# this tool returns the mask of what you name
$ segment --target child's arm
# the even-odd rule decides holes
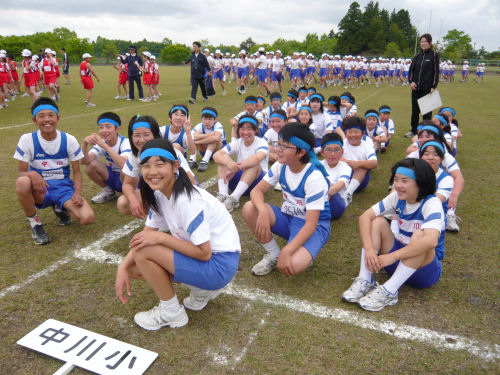
[[[95,77],[98,82],[100,82],[100,81],[92,67],[90,63],[88,64],[87,65],[87,66],[92,75]]]
[[[89,153],[89,144],[91,145],[95,145],[96,143],[96,138],[98,138],[97,134],[94,133],[89,136],[85,137],[82,143],[81,150],[82,148],[82,153],[84,154],[84,158],[80,160],[83,165],[86,165],[90,163],[94,160],[96,159],[96,155],[92,153]]]
[[[125,174],[124,179],[122,185],[122,192],[126,197],[129,203],[130,210],[133,216],[138,217],[136,218],[144,219],[146,216],[144,209],[141,203],[136,197],[135,192],[139,179],[129,176]]]
[[[243,170],[251,168],[256,166],[265,158],[267,154],[266,152],[258,151],[256,154],[249,157],[243,161],[237,163],[240,169],[244,169]]]
[[[350,167],[354,170],[361,168],[368,169],[366,170],[371,170],[377,168],[378,163],[377,160],[358,160],[360,161],[349,160],[342,158],[342,161],[346,162]]]
[[[451,208],[455,208],[457,204],[457,201],[459,196],[463,190],[464,186],[464,179],[460,169],[456,169],[448,173],[450,174],[454,181],[454,186],[450,195],[448,202],[448,207]]]
[[[329,187],[328,195],[329,199],[330,199],[341,190],[345,186],[345,182],[341,180],[340,180],[336,182],[338,183],[332,184],[330,184],[330,189]]]
[[[82,186],[83,180],[82,175],[80,169],[80,164],[79,160],[75,160],[77,161],[71,161],[71,167],[73,172],[73,176],[74,188],[75,190],[71,200],[75,206],[80,207],[82,206],[84,201],[82,195]]]
[[[187,141],[187,148],[190,155],[195,155],[196,153],[196,146],[193,139],[191,131],[191,126],[190,117],[188,116],[183,126],[186,135]]]
[[[268,243],[272,239],[270,218],[268,211],[268,207],[264,200],[265,194],[273,187],[266,180],[262,180],[250,191],[250,197],[251,201],[254,205],[258,213],[258,217],[256,223],[255,233],[258,241],[262,243]]]
[[[28,176],[31,180],[32,187],[35,192],[41,194],[45,194],[49,191],[47,189],[49,185],[38,172],[34,171],[29,171],[29,163],[19,160],[18,163],[18,177],[24,176]]]
[[[374,135],[372,139],[373,139],[374,142],[382,143],[387,142],[387,137],[384,131],[382,131],[382,134],[378,135]]]
[[[222,135],[219,131],[215,131],[205,134],[204,134],[200,132],[195,132],[193,135],[194,143],[197,144],[209,144],[218,142],[221,139]]]

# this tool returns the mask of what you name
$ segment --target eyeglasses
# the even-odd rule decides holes
[[[283,151],[281,150],[288,149],[295,149],[298,147],[294,146],[288,146],[284,144],[278,143],[276,147],[280,150]]]
[[[322,151],[325,153],[329,154],[340,153],[342,150],[342,148],[326,148]]]

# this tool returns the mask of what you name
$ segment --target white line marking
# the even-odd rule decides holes
[[[305,313],[321,318],[326,318],[353,325],[362,328],[369,329],[383,333],[402,339],[417,341],[431,345],[439,349],[445,348],[451,350],[466,350],[471,354],[487,360],[496,360],[500,359],[500,345],[484,343],[475,340],[462,337],[434,331],[409,325],[401,324],[386,320],[380,321],[364,317],[358,313],[337,308],[332,308],[319,304],[297,299],[282,295],[272,295],[265,291],[258,289],[252,289],[240,287],[231,282],[223,291],[224,294],[238,297],[275,306],[285,307],[290,310],[298,312]]]
[[[256,330],[250,333],[249,338],[247,344],[242,350],[240,354],[238,356],[234,357],[234,361],[233,365],[232,370],[235,370],[236,365],[243,359],[247,352],[249,348],[253,343],[257,337],[259,332],[262,328],[266,322],[264,319],[261,319],[258,326]],[[264,314],[267,316],[269,315],[269,310]]]

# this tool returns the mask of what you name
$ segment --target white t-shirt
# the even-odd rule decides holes
[[[327,131],[331,126],[331,120],[329,115],[325,112],[320,112],[320,113],[312,115],[313,122],[315,125],[315,137],[320,139],[325,135]]]
[[[246,146],[242,138],[233,139],[231,142],[222,148],[228,155],[236,155],[236,161],[241,162],[254,155],[258,152],[262,152],[266,155],[260,163],[261,170],[266,173],[268,169],[268,145],[264,139],[256,136],[253,142],[250,146]]]
[[[89,154],[95,155],[97,160],[101,159],[102,157],[106,158],[108,165],[112,170],[114,172],[120,172],[121,168],[116,164],[103,148],[95,144],[89,152]],[[130,144],[128,138],[121,136],[123,137],[118,137],[117,141],[115,145],[110,147],[119,155],[128,158],[131,153],[131,149]]]
[[[281,71],[283,70],[284,62],[282,58],[276,58],[276,57],[272,59],[272,71],[275,72]]]
[[[260,119],[263,123],[264,118],[262,113],[259,111],[255,111],[253,115],[258,120]],[[249,114],[248,113],[247,111],[243,111],[234,116],[235,119],[239,121],[241,117],[242,117]]]
[[[344,145],[344,150],[343,157],[347,160],[359,161],[362,160],[378,160],[374,149],[366,140],[362,140],[360,145],[356,146],[351,145],[346,138]]]
[[[31,163],[35,157],[34,152],[34,145],[32,133],[26,133],[28,134],[23,134],[19,140],[16,150],[13,157],[18,160],[29,163]],[[51,141],[48,141],[42,138],[40,130],[38,129],[37,134],[39,142],[46,154],[53,155],[59,151],[61,144],[61,132],[57,129],[57,134],[55,139]],[[79,144],[75,137],[67,133],[66,132],[67,140],[67,148],[68,158],[70,162],[82,159],[84,156]]]
[[[159,212],[150,209],[145,225],[149,227],[156,228],[168,227],[172,235],[177,238],[191,242],[197,246],[210,240],[211,250],[214,253],[227,252],[241,252],[241,247],[238,232],[230,214],[226,210],[222,203],[209,193],[201,188],[196,187],[190,198],[185,192],[181,193],[174,201],[173,196],[169,199],[162,193],[158,191],[154,192],[156,200],[158,204]]]
[[[274,129],[270,128],[265,132],[265,133],[262,138],[270,145],[271,145],[274,147],[276,147],[278,142],[278,134]]]
[[[329,167],[328,163],[325,159],[320,162],[324,165],[326,171],[328,172],[329,176],[327,177],[332,185],[333,185],[340,181],[344,182],[344,185],[340,191],[338,192],[346,204],[347,207],[347,187],[349,184],[351,179],[352,169],[348,164],[340,160],[337,165],[333,168]]]
[[[325,209],[325,203],[328,202],[328,185],[326,179],[319,170],[314,170],[308,177],[304,185],[304,197],[294,196],[283,189],[283,203],[281,209],[282,212],[289,215],[305,219],[306,210],[319,210],[321,211]],[[312,164],[308,162],[304,167],[300,173],[293,173],[288,166],[285,170],[285,177],[287,188],[293,191],[297,189],[302,181],[305,174]],[[278,162],[275,162],[263,179],[273,187],[278,183],[282,168],[286,166]]]
[[[454,186],[454,181],[452,177],[448,175],[444,177],[439,182],[437,186],[436,193],[441,195],[447,200],[448,200],[450,196]],[[438,172],[436,174],[436,180],[444,173],[445,173],[443,169],[439,168]]]
[[[172,128],[170,125],[168,136],[168,140],[172,143],[176,143],[180,145],[185,153],[186,151],[187,153],[188,145],[187,135],[185,131],[184,133],[181,142],[179,143],[178,140],[179,137],[182,132],[182,128],[181,131],[177,133],[173,133]],[[161,137],[165,137],[167,126],[162,126],[159,128]]]
[[[340,106],[340,111],[342,118],[344,118],[349,115],[350,116],[352,116],[356,114],[357,112],[357,107],[354,103],[348,111],[347,108],[343,106]]]
[[[133,178],[137,178],[140,173],[140,153],[136,157],[131,153],[128,158],[122,169],[123,173]],[[188,164],[186,160],[180,151],[174,148],[181,167],[188,173],[194,175]]]
[[[326,130],[332,130],[332,132],[335,132],[336,128],[341,126],[342,122],[343,119],[341,114],[340,111],[335,112],[331,112],[329,109],[327,112],[328,116],[329,115],[331,123],[329,128]]]
[[[387,121],[387,128],[385,126],[385,122],[382,123],[382,121],[380,124],[384,129],[388,129],[388,133],[390,134],[394,134],[395,132],[395,128],[393,120],[389,118],[389,119],[385,121]]]
[[[450,173],[456,170],[460,170],[460,168],[456,160],[450,153],[446,152],[445,152],[443,161],[442,161],[441,165],[446,172]],[[407,158],[412,158],[419,159],[419,150],[416,150],[407,155]]]
[[[385,133],[381,126],[377,126],[377,125],[371,130],[369,130],[367,126],[366,131],[366,135],[370,138],[374,138],[372,137],[379,136],[385,134]]]
[[[255,61],[256,68],[259,69],[266,69],[267,67],[267,60],[265,56],[266,55],[260,55]]]
[[[221,135],[221,141],[225,141],[225,135],[224,131],[223,126],[220,122],[216,121],[210,130],[207,129],[203,130],[203,123],[200,123],[195,126],[191,131],[193,137],[195,133],[209,134],[210,133],[216,131],[214,132],[219,132]]]

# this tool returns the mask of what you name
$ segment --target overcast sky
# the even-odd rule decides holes
[[[210,43],[216,45],[220,43],[237,45],[248,37],[257,42],[270,43],[279,38],[303,40],[307,33],[325,34],[332,28],[337,30],[337,24],[347,11],[351,1],[331,0],[265,0],[206,0],[202,1],[188,0],[142,0],[138,1],[92,0],[79,1],[69,0],[46,0],[40,1],[18,0],[3,2],[1,9],[0,35],[23,35],[41,31],[49,31],[62,26],[77,32],[78,36],[94,40],[98,36],[112,39],[161,41],[164,37],[190,45],[193,40],[208,39]],[[500,0],[476,0],[472,1],[458,0],[390,0],[379,2],[380,7],[390,10],[409,9],[412,22],[421,33],[430,31],[435,41],[444,36],[448,30],[456,28],[470,35],[477,49],[483,46],[490,51],[500,49]],[[363,9],[369,1],[358,1]]]

